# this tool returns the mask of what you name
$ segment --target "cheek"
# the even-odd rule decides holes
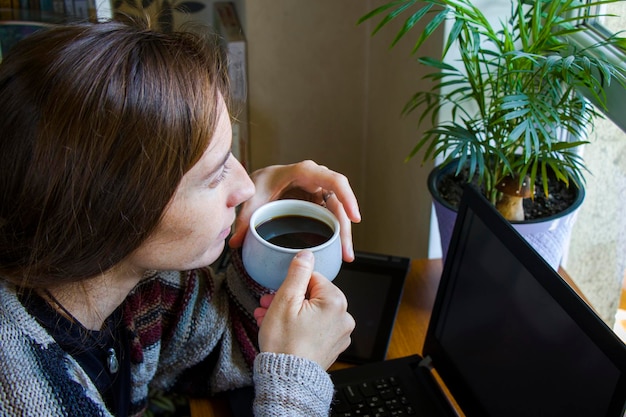
[[[187,244],[202,244],[206,245],[210,243],[210,240],[216,240],[223,226],[222,217],[214,210],[215,204],[209,204],[205,201],[198,201],[198,204],[189,205],[185,210],[180,210],[164,219],[170,234],[176,240],[183,241]]]
[[[212,226],[210,221],[207,216],[204,216],[199,213],[194,217],[191,212],[183,216],[175,216],[169,219],[164,225],[161,236],[179,244],[191,244],[204,237],[208,237],[211,233]]]
[[[171,216],[165,219],[152,240],[147,243],[139,253],[139,258],[149,265],[149,269],[186,269],[208,265],[222,252],[223,240],[219,239],[220,229],[216,224],[217,222],[209,216],[188,217]]]
[[[222,238],[220,234],[222,230],[221,224],[218,219],[209,215],[202,215],[186,221],[178,228],[177,239],[177,244],[172,247],[172,253],[183,265],[185,269],[209,265],[222,253],[226,237]]]

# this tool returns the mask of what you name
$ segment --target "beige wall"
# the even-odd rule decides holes
[[[359,249],[415,257],[427,257],[430,216],[430,197],[425,186],[429,167],[422,168],[417,160],[405,164],[404,159],[418,135],[415,126],[416,117],[402,118],[399,111],[422,78],[416,63],[407,55],[411,45],[405,44],[389,52],[390,31],[370,39],[370,26],[356,26],[357,19],[375,6],[377,2],[358,0],[240,0],[236,3],[248,43],[251,162],[252,169],[275,163],[289,163],[304,159],[313,159],[347,175],[360,199],[363,223],[355,227],[355,246]]]

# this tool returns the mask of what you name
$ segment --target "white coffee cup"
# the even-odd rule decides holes
[[[297,253],[304,249],[310,250],[315,256],[314,270],[320,273],[330,280],[334,279],[339,272],[342,262],[341,241],[339,237],[340,228],[339,221],[329,210],[319,205],[301,200],[286,199],[273,201],[258,208],[251,216],[248,230],[243,244],[242,257],[244,266],[248,274],[257,282],[263,286],[273,290],[277,290],[284,280],[290,264]],[[309,239],[309,232],[301,230],[290,243],[303,243],[299,246],[315,244],[309,247],[286,247],[270,242],[260,235],[264,228],[276,229],[268,222],[278,219],[282,222],[298,222],[298,219],[290,219],[294,216],[312,219],[319,221],[322,225],[315,225],[316,231],[318,226],[320,230],[327,227],[328,239],[312,235]],[[284,239],[285,235],[266,237],[269,238]],[[300,242],[299,237],[307,237],[308,242]],[[274,229],[271,234],[277,234]],[[289,229],[289,225],[283,227]]]

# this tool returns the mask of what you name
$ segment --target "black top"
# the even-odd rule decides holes
[[[129,411],[130,403],[130,368],[129,345],[128,339],[122,325],[120,308],[116,309],[105,321],[100,331],[88,330],[76,320],[72,320],[59,313],[41,297],[32,291],[27,295],[20,295],[20,300],[27,310],[52,336],[63,350],[72,356],[80,365],[92,380],[102,396],[108,409],[115,415],[119,417],[126,417]],[[115,355],[119,363],[119,368],[116,373],[109,370],[108,361],[111,347],[115,351]]]

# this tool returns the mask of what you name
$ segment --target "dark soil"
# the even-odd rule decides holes
[[[529,198],[524,200],[524,210],[526,220],[531,220],[545,218],[560,213],[572,205],[576,199],[576,190],[573,184],[569,189],[563,181],[559,181],[553,176],[548,175],[548,197],[543,193],[543,182],[541,178],[536,178],[536,192],[534,198]],[[462,185],[467,182],[468,175],[468,171],[464,170],[458,176],[454,176],[454,172],[442,176],[437,186],[442,198],[454,207],[458,207],[462,193]],[[473,180],[477,187],[482,188]]]

